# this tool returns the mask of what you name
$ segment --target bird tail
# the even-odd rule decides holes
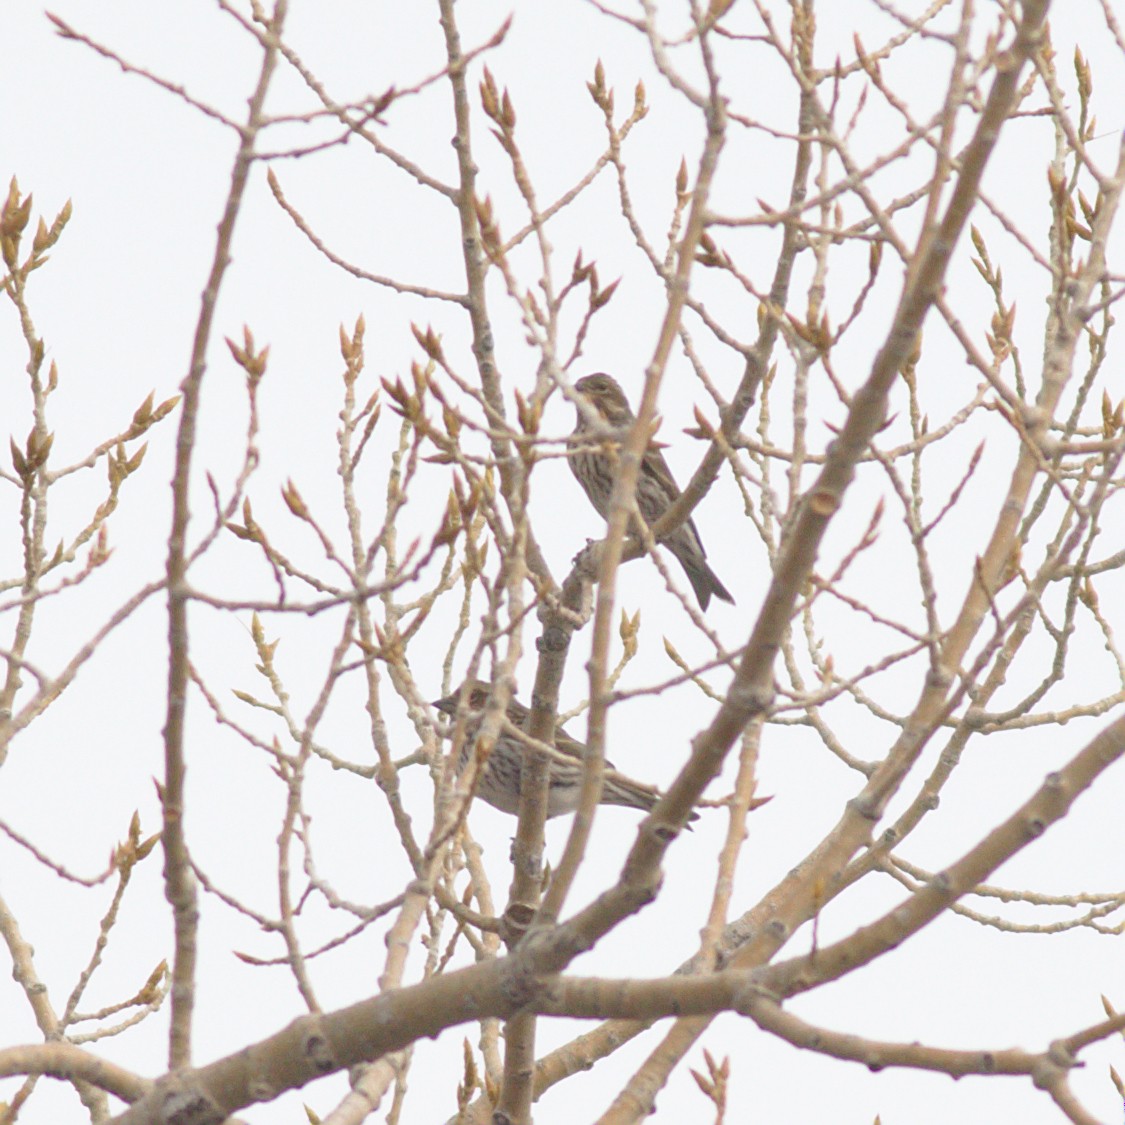
[[[712,595],[729,603],[733,603],[733,598],[710,567],[703,558],[685,558],[679,553],[678,558],[693,589],[701,610],[706,611]]]
[[[601,803],[617,805],[650,811],[662,797],[659,790],[608,770],[604,777]],[[694,821],[698,819],[698,813],[693,811],[688,819]]]
[[[601,803],[641,809],[646,811],[651,810],[660,798],[661,794],[655,788],[641,784],[623,776],[619,776],[607,771],[604,777]]]

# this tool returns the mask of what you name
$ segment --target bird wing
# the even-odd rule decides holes
[[[682,494],[673,477],[664,456],[654,444],[651,442],[641,462],[641,473],[653,480],[668,498],[669,503],[673,502]],[[693,518],[689,517],[681,526],[693,536],[701,556],[705,557],[705,552]]]
[[[654,445],[650,444],[644,455],[641,465],[641,472],[655,481],[667,496],[670,502],[679,497],[680,491],[672,475],[668,465],[663,455]]]
[[[555,748],[560,753],[580,761],[584,759],[585,744],[572,737],[563,727],[557,726],[555,732]],[[604,766],[609,769],[615,770],[614,764],[606,759]]]

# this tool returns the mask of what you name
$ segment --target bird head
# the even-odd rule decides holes
[[[632,420],[633,415],[626,398],[620,386],[612,376],[604,373],[596,373],[581,378],[575,384],[575,391],[597,411],[601,418],[610,426],[619,427],[627,424]]]
[[[467,681],[448,695],[431,703],[437,710],[447,715],[455,716],[462,703],[467,711],[479,711],[484,709],[491,691],[491,684],[475,679]]]

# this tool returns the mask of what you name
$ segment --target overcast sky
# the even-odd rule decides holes
[[[40,4],[22,0],[5,10],[5,59],[0,71],[0,173],[15,175],[48,223],[69,198],[75,214],[31,292],[32,315],[60,372],[52,463],[68,464],[124,425],[148,394],[170,398],[184,376],[235,145],[233,133],[166,91],[56,34]],[[262,393],[261,468],[250,490],[259,520],[282,521],[279,485],[291,476],[313,503],[337,493],[333,438],[340,408],[339,326],[367,319],[366,394],[420,358],[410,324],[436,321],[463,375],[472,373],[462,313],[354,279],[317,253],[272,200],[262,167],[255,168],[237,232],[205,384],[195,504],[199,533],[210,513],[205,471],[228,489],[240,464],[246,421],[244,383],[221,341],[248,326],[272,354]],[[1120,941],[1087,933],[1018,939],[947,916],[869,970],[794,1003],[795,1012],[831,1027],[943,1046],[1033,1048],[1099,1020],[1101,992],[1125,1007]],[[139,808],[146,833],[157,830],[167,626],[155,598],[110,643],[58,706],[17,741],[0,786],[0,817],[78,873],[94,874]],[[664,235],[676,166],[699,156],[701,128],[657,75],[637,33],[572,0],[519,6],[507,43],[487,61],[515,101],[524,151],[542,201],[554,199],[589,169],[605,139],[585,85],[602,58],[622,117],[642,79],[652,108],[632,147],[638,210],[655,238]],[[1027,1082],[868,1071],[790,1048],[734,1017],[719,1018],[701,1044],[734,1062],[731,1121],[932,1123],[1059,1120],[1056,1110]],[[273,166],[286,192],[328,245],[371,271],[447,291],[464,284],[453,215],[400,172],[353,144]],[[257,49],[234,22],[206,2],[58,0],[51,11],[133,63],[239,120],[258,71]],[[196,708],[190,730],[189,823],[197,860],[222,871],[226,888],[268,907],[276,901],[275,841],[283,796],[266,765]],[[286,36],[341,101],[412,85],[440,69],[444,57],[435,4],[294,0]],[[573,375],[613,370],[636,401],[658,327],[662,294],[614,212],[616,187],[608,177],[551,233],[563,277],[578,247],[621,286],[607,315],[597,319]],[[144,471],[129,481],[110,531],[117,558],[87,587],[96,594],[45,603],[33,658],[52,670],[131,590],[161,574],[176,417],[152,433]],[[754,817],[734,909],[744,909],[833,824],[856,782],[802,733],[764,748],[761,789],[775,800]],[[197,1062],[207,1062],[279,1028],[304,1010],[285,968],[247,969],[231,950],[277,957],[280,945],[205,900]],[[721,824],[714,820],[676,844],[661,901],[574,966],[579,974],[660,975],[694,951]],[[1064,892],[1121,885],[1121,776],[1113,773],[1066,821],[1002,872],[1004,884]],[[89,953],[106,895],[43,885],[42,867],[0,840],[0,891],[12,904],[60,1001]],[[1007,793],[1004,816],[1093,733],[1089,724],[1028,738],[1018,753],[982,748],[933,837],[921,834],[918,861],[940,866],[976,838],[979,792]],[[342,895],[373,902],[395,893],[402,872],[382,877],[386,823],[376,794],[328,775],[314,789],[314,834]],[[737,598],[708,619],[732,647],[746,634],[769,571],[726,511],[741,511],[733,483],[722,480],[696,513],[716,570]],[[90,1007],[136,990],[169,944],[158,856],[143,866]],[[628,773],[667,782],[701,715],[674,703],[623,707],[610,755]],[[1077,41],[1093,60],[1106,163],[1125,121],[1125,69],[1092,2],[1059,0],[1053,41],[1064,59]],[[396,102],[383,135],[437,175],[453,177],[448,85]],[[670,613],[656,572],[632,565],[621,606],[643,612],[637,683],[670,675],[661,639],[699,656],[688,621]],[[213,685],[259,691],[248,613],[198,613],[196,640]],[[784,200],[790,165],[764,142],[733,149],[713,205],[729,214]],[[559,510],[542,532],[555,574],[601,525],[559,461],[543,466],[537,501]],[[650,1034],[536,1107],[540,1123],[591,1119],[656,1042]],[[464,1027],[418,1049],[405,1122],[439,1121],[451,1114]],[[1041,216],[1050,149],[1011,143],[985,185],[1015,213]],[[682,355],[672,363],[661,403],[669,461],[686,480],[702,448],[682,434],[700,397]],[[9,305],[0,314],[0,415],[18,443],[29,430],[26,354]],[[339,1007],[374,992],[384,949],[374,933],[320,971],[321,1003]],[[825,4],[822,64],[852,53],[853,30],[871,47],[891,28],[871,3]],[[227,597],[261,594],[269,573],[232,543],[202,565],[196,582]],[[1092,1048],[1072,1084],[1104,1121],[1121,1119],[1106,1065],[1125,1069],[1121,1039]],[[317,684],[301,683],[301,657],[326,641],[315,623],[289,617],[268,621],[303,715]],[[842,936],[901,897],[890,883],[834,903],[821,921],[821,944]],[[537,363],[512,308],[497,307],[498,356],[511,385],[531,389]],[[163,1071],[165,1039],[149,1025],[94,1048],[148,1076]],[[341,1076],[243,1115],[251,1123],[299,1120],[301,1100],[326,1114],[346,1087]],[[484,807],[473,817],[498,897],[506,891],[509,820]],[[484,184],[507,221],[518,199],[479,112],[475,127]],[[359,685],[332,707],[320,735],[341,754],[365,736]],[[104,489],[103,469],[76,476],[52,515],[65,539]],[[707,1107],[684,1069],[658,1099],[657,1121],[707,1120]],[[742,101],[783,120],[789,91],[767,73],[729,76]],[[511,9],[490,0],[464,0],[457,8],[466,47],[484,43]],[[36,1041],[36,1031],[17,988],[0,984],[0,1045]],[[593,843],[616,863],[636,818],[614,809],[601,816]],[[950,358],[927,367],[936,397],[971,384],[959,355],[935,333]],[[768,235],[730,235],[755,267],[754,283],[767,287],[775,243]],[[14,489],[3,487],[3,576],[19,572]],[[284,67],[268,107],[275,113],[308,111],[308,94]],[[932,73],[892,76],[935,105],[947,72],[935,62]],[[423,469],[433,504],[414,516],[421,534],[444,503],[448,477]],[[266,148],[280,151],[327,134],[293,125],[267,138]],[[1028,274],[1021,311],[1033,324],[1042,314],[1042,281]],[[573,424],[569,406],[552,402],[543,429],[560,436]],[[587,902],[603,885],[595,862],[576,885],[574,904]],[[746,304],[746,339],[756,310],[739,293],[714,293],[720,312]],[[573,1036],[576,1025],[542,1026],[540,1051]],[[902,276],[889,270],[875,299],[893,308]],[[564,689],[566,706],[582,698],[582,652]],[[849,529],[863,525],[876,495],[861,493]],[[439,692],[442,652],[436,647],[428,691]],[[567,825],[554,823],[547,836],[557,856]],[[77,1120],[73,1096],[58,1094],[59,1113]],[[991,449],[997,474],[1011,466],[1006,453]],[[1029,327],[1027,364],[1037,363],[1035,330]],[[1114,825],[1114,838],[1091,834],[1089,824]],[[867,373],[857,352],[849,386]],[[399,754],[416,745],[403,722]],[[875,759],[884,742],[856,750]]]

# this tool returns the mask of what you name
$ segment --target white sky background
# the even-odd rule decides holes
[[[75,217],[29,293],[36,324],[60,370],[52,463],[67,464],[122,427],[150,390],[167,399],[183,377],[234,148],[233,135],[156,87],[54,34],[39,4],[19,3],[5,11],[5,61],[0,70],[0,173],[15,174],[48,222],[69,197]],[[210,513],[203,469],[227,489],[239,464],[246,421],[242,378],[221,341],[248,326],[272,354],[262,393],[262,464],[249,489],[257,519],[292,545],[313,546],[285,516],[278,488],[290,476],[333,533],[339,533],[334,437],[342,390],[337,328],[367,318],[366,394],[422,357],[409,324],[435,322],[463,375],[472,376],[464,314],[352,280],[318,255],[274,203],[258,166],[239,223],[204,386],[195,506],[197,535]],[[1087,933],[1014,938],[946,917],[876,966],[793,1004],[795,1012],[830,1027],[945,1046],[1034,1049],[1101,1018],[1100,993],[1125,1006],[1120,942]],[[63,699],[16,742],[0,788],[0,816],[74,871],[94,874],[139,808],[146,833],[157,830],[167,626],[157,598],[116,635]],[[652,110],[629,143],[634,201],[653,241],[662,246],[680,156],[694,166],[701,127],[657,77],[639,36],[579,3],[520,5],[506,45],[488,61],[519,113],[518,135],[542,201],[552,200],[586,172],[604,143],[599,114],[584,88],[600,56],[623,117],[642,78]],[[733,1063],[730,1120],[868,1122],[1055,1121],[1058,1113],[1027,1081],[868,1071],[794,1050],[727,1016],[701,1042]],[[453,212],[357,144],[273,166],[289,197],[333,249],[374,272],[455,292],[464,283]],[[266,912],[276,907],[275,843],[285,795],[265,763],[196,708],[190,713],[188,823],[195,858]],[[205,3],[58,2],[51,10],[126,57],[239,119],[257,74],[258,52],[234,23]],[[340,101],[416,83],[444,61],[435,4],[294,2],[286,36]],[[615,211],[615,185],[608,175],[550,233],[562,278],[579,247],[619,289],[571,373],[615,371],[635,402],[658,329],[662,294]],[[175,416],[149,435],[150,451],[110,525],[114,562],[75,595],[43,603],[33,658],[52,671],[133,588],[162,571]],[[772,731],[762,754],[760,791],[776,797],[752,819],[733,909],[745,909],[826,832],[857,783],[806,734]],[[277,957],[282,945],[204,898],[196,1062],[206,1062],[276,1030],[304,1010],[286,969],[247,969],[230,951]],[[1093,734],[1091,723],[980,745],[909,854],[932,867],[953,860]],[[723,822],[717,813],[672,849],[662,898],[573,967],[580,974],[663,974],[694,951]],[[344,896],[373,903],[396,892],[404,876],[378,791],[332,775],[317,779],[312,810],[320,863]],[[1120,770],[994,881],[1059,893],[1121,884]],[[106,895],[50,886],[25,854],[0,840],[0,889],[23,924],[43,979],[65,992],[89,954]],[[768,577],[763,552],[739,518],[741,500],[724,477],[696,513],[712,561],[738,605],[713,605],[708,619],[731,647],[745,636]],[[608,752],[624,772],[662,783],[673,775],[710,708],[685,691],[614,711]],[[142,866],[87,1009],[137,990],[170,943],[157,855]],[[622,607],[642,610],[641,654],[630,674],[633,686],[670,675],[663,635],[689,657],[706,654],[651,565],[631,563],[618,579]],[[1056,3],[1053,41],[1064,60],[1078,41],[1092,62],[1107,165],[1124,122],[1125,72],[1092,2]],[[1050,127],[1029,122],[999,150],[985,187],[1043,238]],[[758,137],[729,150],[712,205],[729,215],[784,201],[791,161]],[[193,648],[217,691],[262,689],[246,615],[195,612]],[[558,513],[536,525],[557,576],[600,523],[560,460],[539,468],[533,501]],[[447,180],[454,170],[447,82],[390,112],[386,139]],[[538,1123],[592,1119],[657,1040],[653,1034],[547,1095],[535,1110]],[[440,1121],[452,1113],[464,1027],[417,1049],[405,1122]],[[287,616],[266,621],[299,716],[310,703],[329,628]],[[378,929],[316,969],[321,1004],[332,1009],[371,994],[384,957]],[[683,356],[674,357],[661,402],[669,461],[683,482],[703,449],[682,433],[702,395]],[[985,480],[950,527],[950,572],[963,575],[1010,465],[1011,446],[987,449]],[[0,315],[0,418],[19,443],[28,431],[26,357],[10,305]],[[195,583],[228,598],[272,593],[254,549],[231,541],[202,564]],[[606,810],[571,905],[584,904],[614,875],[633,828],[632,813]],[[921,372],[938,411],[976,382],[945,333],[932,324]],[[498,287],[492,291],[499,360],[508,388],[532,389],[537,359]],[[822,65],[837,51],[850,59],[853,29],[874,46],[890,27],[866,1],[821,12]],[[1073,1087],[1104,1121],[1121,1114],[1105,1065],[1125,1066],[1120,1039],[1088,1051]],[[353,685],[334,703],[318,736],[342,756],[371,755],[361,699]],[[163,1070],[164,1014],[95,1050],[147,1075]],[[478,105],[475,138],[483,181],[509,234],[522,212]],[[1006,270],[1030,377],[1037,377],[1043,278]],[[901,897],[888,882],[879,898],[864,885],[825,911],[818,938],[826,945]],[[789,87],[769,72],[728,76],[749,111],[789,128]],[[242,1115],[250,1122],[302,1120],[299,1100],[326,1114],[345,1088],[338,1077]],[[482,807],[472,821],[501,901],[512,821]],[[682,1068],[658,1100],[656,1121],[709,1120],[708,1106]],[[829,561],[850,547],[870,513],[881,483],[861,474],[849,514],[824,546]],[[775,234],[722,236],[764,290],[774,265]],[[21,995],[0,973],[0,1044],[38,1038]],[[65,539],[103,490],[103,468],[71,483],[68,502],[51,513]],[[449,478],[429,470],[403,538],[436,528]],[[509,10],[505,5],[464,0],[457,11],[466,48],[489,37]],[[947,72],[937,47],[932,69],[888,75],[935,105]],[[756,305],[719,284],[708,300],[752,337]],[[283,71],[268,107],[274,112],[308,110],[306,93]],[[67,1090],[21,1120],[78,1120],[82,1110]],[[563,703],[580,701],[588,633],[576,637]],[[852,750],[867,759],[883,753],[886,732],[856,719]],[[870,302],[889,320],[902,272],[890,261]],[[854,351],[834,357],[852,388],[866,375],[871,356]],[[566,434],[573,412],[555,397],[543,431]],[[272,150],[306,142],[314,132],[294,127],[265,142]],[[11,533],[0,539],[5,576],[18,568],[19,543]],[[712,375],[731,388],[740,372],[716,352]],[[539,1053],[574,1033],[542,1022]],[[440,692],[441,630],[435,627],[431,699]],[[0,496],[1,526],[13,528],[14,488]],[[334,933],[339,919],[310,918],[310,935]],[[976,278],[963,253],[950,289]],[[555,822],[547,835],[556,856],[568,826]],[[1093,640],[1088,676],[1103,675]],[[400,754],[416,745],[403,721]],[[872,589],[896,579],[875,568]],[[992,313],[982,289],[978,325]]]

